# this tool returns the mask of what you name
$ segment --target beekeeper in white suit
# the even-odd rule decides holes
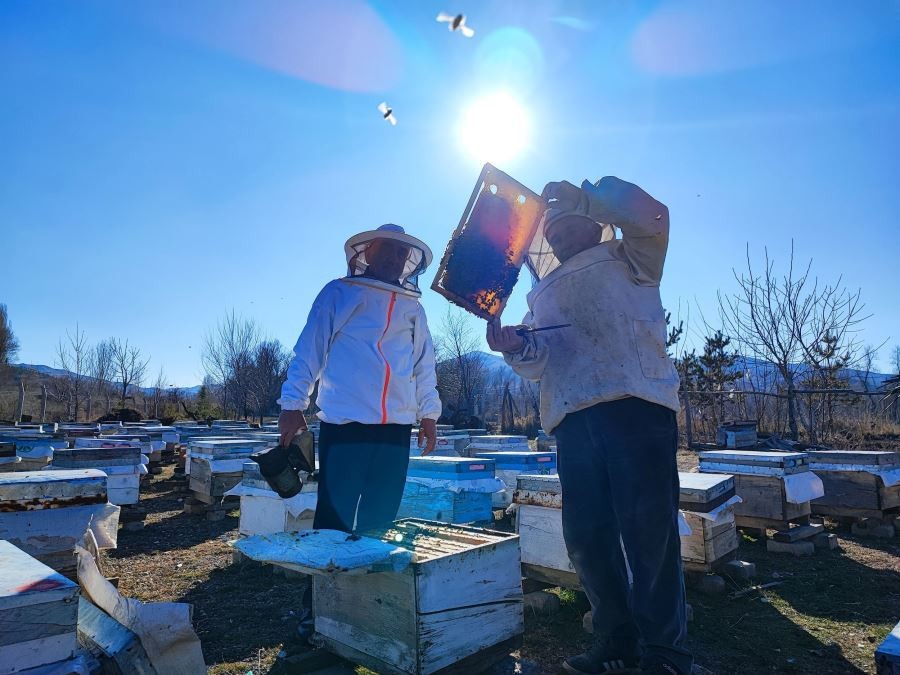
[[[666,351],[666,326],[659,288],[669,239],[669,209],[637,186],[609,176],[593,184],[549,183],[543,193],[550,203],[529,253],[529,267],[539,281],[528,295],[529,312],[523,324],[532,327],[571,324],[564,328],[518,336],[515,327],[490,323],[487,338],[492,349],[503,352],[507,363],[522,376],[540,382],[541,424],[556,436],[563,503],[563,532],[568,552],[593,610],[594,645],[586,653],[568,658],[562,666],[569,673],[646,673],[676,675],[691,673],[692,657],[685,647],[686,619],[678,524],[677,423],[679,380]],[[623,547],[633,574],[633,587],[629,587]],[[616,239],[613,225],[623,233]]]
[[[307,426],[303,414],[318,381],[317,403],[321,422],[318,442],[319,476],[318,501],[314,522],[316,529],[363,530],[393,522],[400,504],[407,474],[412,424],[420,423],[419,442],[425,456],[433,451],[441,404],[436,388],[435,356],[416,280],[432,260],[432,252],[423,242],[405,233],[402,227],[390,224],[354,236],[345,243],[348,276],[329,282],[314,301],[305,326],[298,339],[279,400],[282,410],[278,423],[283,445]],[[300,628],[301,638],[309,638],[313,630],[308,596]]]

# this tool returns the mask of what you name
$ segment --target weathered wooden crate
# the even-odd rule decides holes
[[[875,659],[877,675],[900,675],[900,623],[898,623],[879,646],[875,653]]]
[[[717,430],[717,434],[716,441],[718,446],[732,449],[749,448],[755,447],[757,443],[757,420],[745,420],[743,421],[731,421],[723,423]]]
[[[10,512],[42,510],[107,503],[107,476],[101,471],[92,469],[22,472],[0,474],[0,511]]]
[[[826,495],[811,502],[813,514],[843,517],[882,517],[888,512],[900,508],[900,453],[881,451],[809,451],[811,469],[823,480]]]
[[[679,472],[680,492],[679,504],[686,522],[691,530],[691,534],[681,536],[681,555],[686,567],[708,571],[718,562],[728,557],[739,547],[732,502],[736,492],[734,476],[721,474],[683,473]]]
[[[197,493],[212,498],[219,498],[241,481],[244,461],[255,452],[271,446],[267,440],[226,438],[222,439],[207,439],[193,440],[189,443],[185,471],[189,478],[190,489]]]
[[[524,623],[519,547],[517,535],[406,518],[388,527],[355,535],[329,530],[251,537],[235,541],[234,545],[245,557],[313,575],[313,599],[317,632],[327,649],[379,673],[408,674],[481,672],[520,646]]]
[[[705,473],[721,473],[734,475],[736,493],[743,501],[735,507],[734,514],[738,527],[773,528],[786,527],[789,522],[806,522],[811,512],[809,500],[797,502],[790,496],[786,481],[796,482],[816,479],[809,470],[808,457],[805,453],[791,453],[740,451],[712,451],[700,453],[700,472]]]
[[[524,630],[523,603],[518,537],[512,534],[412,520],[400,520],[390,529],[369,534],[413,552],[413,562],[403,571],[362,575],[344,574],[314,576],[314,604],[317,630],[330,650],[380,673],[429,674],[454,668],[454,672],[476,672],[513,649]],[[495,655],[484,653],[500,646]]]
[[[517,489],[517,479],[520,474],[556,473],[556,452],[539,452],[511,450],[500,450],[502,451],[475,452],[473,456],[494,460],[496,468],[496,477],[502,480],[507,486],[506,491],[495,493],[493,497],[493,506],[505,508],[511,504],[513,492]]]
[[[487,483],[495,480],[494,461],[481,458],[439,457],[411,457],[407,474],[407,480],[398,514],[400,518],[417,518],[456,524],[469,523],[485,523],[492,520],[492,492],[484,487]]]
[[[77,629],[79,586],[6,541],[0,541],[0,673],[5,674],[36,668],[68,659],[72,656],[77,646]]]
[[[102,664],[103,673],[127,675],[157,675],[157,671],[153,667],[139,638],[136,634],[81,596],[78,602],[78,615],[77,632],[78,642],[83,648],[96,656]]]

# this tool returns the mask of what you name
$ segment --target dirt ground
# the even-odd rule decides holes
[[[831,527],[840,539],[840,551],[817,551],[814,557],[798,559],[766,553],[763,544],[745,536],[740,544],[739,558],[757,563],[756,584],[779,580],[780,585],[730,601],[726,595],[707,596],[687,591],[695,613],[688,640],[698,662],[716,674],[801,673],[874,673],[873,651],[900,618],[900,540],[856,539],[845,529]],[[228,541],[237,537],[237,510],[218,522],[181,512],[186,484],[167,467],[142,487],[142,503],[148,511],[145,529],[137,532],[120,531],[118,549],[107,553],[104,572],[118,578],[121,593],[147,601],[180,601],[194,604],[194,625],[202,641],[205,658],[212,674],[285,673],[276,656],[296,629],[296,613],[304,587],[303,581],[274,574],[271,568],[233,563]],[[527,615],[525,641],[518,655],[531,672],[557,673],[560,660],[588,645],[589,639],[580,626],[587,605],[581,594],[555,589],[562,599],[560,612],[551,617]],[[692,453],[680,453],[679,463],[685,470],[697,464]],[[745,587],[750,584],[728,579],[729,590]]]

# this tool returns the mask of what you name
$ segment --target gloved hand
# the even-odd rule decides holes
[[[542,193],[542,197],[549,202],[549,207],[581,212],[597,222],[612,224],[621,227],[631,225],[650,225],[656,221],[668,222],[668,208],[638,186],[613,176],[607,176],[593,184],[585,180],[580,188],[566,181],[548,183]]]

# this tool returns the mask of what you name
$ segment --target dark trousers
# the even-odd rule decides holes
[[[319,474],[317,506],[314,521],[314,529],[333,529],[347,532],[362,531],[391,523],[395,519],[403,494],[409,460],[411,425],[371,425],[352,423],[338,425],[321,422],[318,442]],[[304,596],[299,630],[302,637],[311,636],[314,627],[311,584]]]
[[[600,404],[567,415],[554,431],[558,445],[558,468],[563,496],[563,533],[569,555],[592,607],[594,637],[625,655],[666,658],[684,673],[691,673],[692,657],[685,648],[686,616],[678,524],[679,485],[676,460],[677,425],[674,411],[635,397]],[[629,587],[623,545],[633,577],[633,585]]]

